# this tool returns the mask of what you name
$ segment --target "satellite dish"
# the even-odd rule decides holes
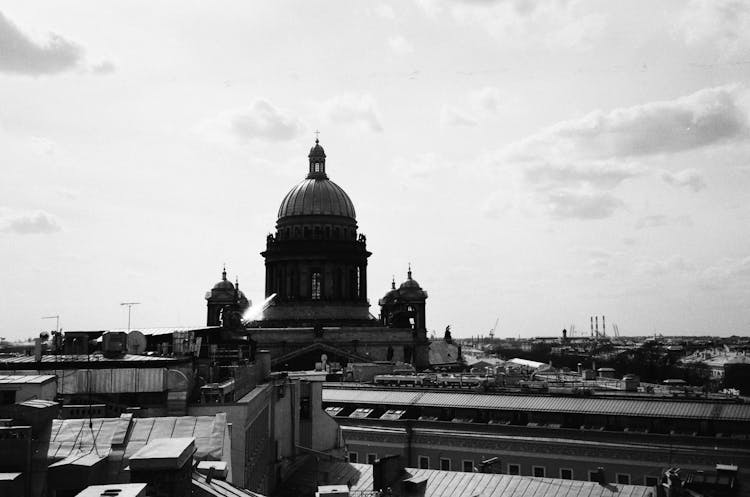
[[[126,342],[127,350],[128,354],[142,354],[145,352],[147,343],[146,338],[143,333],[137,330],[133,330],[127,334]]]

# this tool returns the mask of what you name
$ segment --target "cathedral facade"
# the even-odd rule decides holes
[[[308,174],[284,196],[278,211],[275,233],[268,235],[265,250],[261,253],[265,261],[265,296],[271,303],[256,320],[245,323],[246,332],[255,347],[270,350],[273,369],[286,370],[311,369],[319,362],[346,364],[351,362],[400,361],[411,363],[420,370],[428,367],[428,347],[425,323],[425,302],[427,295],[412,277],[410,268],[406,281],[396,289],[394,280],[391,290],[379,302],[381,309],[379,318],[370,314],[367,286],[367,263],[371,253],[367,249],[366,237],[358,231],[354,204],[345,191],[327,176],[325,151],[317,139],[308,156]],[[218,309],[233,295],[240,295],[224,277],[213,290],[208,312],[210,324],[217,324]]]

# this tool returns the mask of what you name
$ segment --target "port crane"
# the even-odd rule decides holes
[[[492,328],[489,332],[489,336],[490,340],[494,340],[495,332],[496,329],[499,322],[499,316],[498,316]]]

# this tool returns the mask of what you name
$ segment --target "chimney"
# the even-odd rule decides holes
[[[191,478],[193,462],[193,454],[196,452],[194,438],[164,438],[152,440],[130,457],[131,482],[147,483],[149,488],[149,495],[155,497],[182,497],[191,494]]]
[[[602,327],[603,335],[606,336],[605,316],[603,314],[602,319]]]
[[[595,332],[597,336],[599,335],[598,320],[598,316],[595,316]]]
[[[679,468],[669,468],[665,473],[666,478],[666,482],[662,483],[662,487],[664,488],[666,497],[677,497],[682,495],[682,482],[679,476]]]
[[[41,338],[35,338],[34,341],[34,350],[35,360],[36,362],[40,362],[42,358]]]
[[[577,368],[579,375],[582,374],[582,363],[579,362],[577,365]]]
[[[404,471],[404,466],[401,462],[401,457],[397,455],[388,455],[376,460],[373,466],[373,491],[379,491],[384,490],[390,487],[400,478]]]
[[[261,380],[265,381],[269,378],[271,370],[271,358],[269,350],[263,349],[256,352],[256,365],[257,365]]]
[[[197,472],[206,476],[206,483],[210,483],[210,479],[215,479],[226,480],[228,473],[228,464],[224,461],[200,461],[197,466]]]
[[[590,317],[591,325],[591,335],[593,338],[594,334],[594,330],[593,317],[594,316]]]
[[[606,477],[605,475],[605,471],[603,467],[598,467],[597,470],[597,480],[600,485],[605,486],[607,485]]]

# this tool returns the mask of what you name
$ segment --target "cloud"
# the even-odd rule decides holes
[[[743,55],[750,46],[750,4],[742,0],[691,0],[685,7],[684,11],[677,24],[677,32],[689,46],[701,43],[709,43],[716,46],[721,56],[725,60],[737,55]]]
[[[648,228],[656,228],[668,226],[688,226],[692,225],[692,219],[688,216],[681,216],[671,217],[660,214],[650,215],[639,218],[636,222],[635,227],[637,230]]]
[[[395,20],[396,17],[395,12],[391,6],[383,3],[379,3],[370,8],[367,9],[367,14],[371,16],[376,16],[384,19],[391,20]]]
[[[59,35],[52,33],[48,34],[46,41],[39,43],[31,38],[23,32],[0,11],[0,72],[37,76],[48,74],[54,74],[73,69],[82,61],[84,52],[80,46]]]
[[[483,28],[487,34],[505,46],[513,45],[527,48],[531,45],[540,45],[548,49],[590,48],[594,40],[605,30],[607,18],[600,14],[583,12],[577,8],[578,2],[563,0],[538,1],[526,0],[416,0],[416,2],[429,17],[434,18],[447,14],[457,22],[469,26],[477,26]]]
[[[278,108],[265,99],[256,99],[247,107],[225,111],[213,118],[206,120],[198,126],[199,132],[207,136],[221,139],[227,136],[231,136],[241,141],[250,141],[255,140],[279,142],[291,140],[297,137],[305,127],[300,119],[294,116],[288,111]]]
[[[116,68],[113,62],[105,60],[96,64],[93,64],[90,69],[92,73],[99,75],[105,75],[114,73]]]
[[[36,211],[29,213],[23,213],[7,214],[0,217],[0,233],[16,234],[20,235],[37,234],[49,234],[61,231],[61,226],[57,218],[43,211]]]
[[[546,206],[553,217],[560,219],[569,219],[592,220],[602,219],[610,217],[620,208],[624,205],[622,201],[608,193],[598,192],[584,192],[560,190],[556,190],[546,195]]]
[[[444,160],[439,160],[436,154],[432,153],[419,154],[413,158],[409,159],[402,157],[397,157],[394,161],[391,169],[397,175],[408,181],[426,179],[435,175],[436,172],[452,168],[452,166]]]
[[[523,177],[526,184],[532,188],[540,203],[556,218],[601,219],[612,216],[624,203],[610,192],[622,182],[641,174],[641,170],[633,165],[609,161],[583,161],[579,163],[566,163],[542,162],[526,164],[523,170]]]
[[[695,192],[698,192],[706,187],[706,184],[700,172],[694,169],[686,169],[676,173],[672,173],[668,171],[662,172],[662,179],[668,184],[678,187],[685,187],[689,188]]]
[[[748,114],[743,102],[744,90],[738,86],[732,85],[701,90],[690,95],[673,100],[652,102],[640,105],[615,109],[611,111],[595,111],[581,118],[560,122],[508,147],[507,152],[510,157],[521,160],[542,156],[557,155],[567,157],[594,158],[621,158],[686,151],[733,140],[744,140],[748,138]]]
[[[642,262],[637,266],[640,272],[653,277],[669,275],[674,275],[694,270],[694,265],[680,255],[674,255],[663,260],[651,260]]]
[[[390,49],[395,53],[399,55],[406,55],[410,54],[414,52],[414,47],[407,39],[399,35],[389,37],[387,42]]]
[[[376,106],[374,98],[368,94],[348,94],[331,98],[322,104],[322,111],[325,118],[328,122],[340,124],[354,124],[359,125],[374,132],[383,132],[383,127]]]
[[[470,127],[477,126],[478,122],[473,118],[452,107],[447,106],[443,106],[440,115],[440,122],[442,126],[449,127]]]
[[[512,208],[512,202],[508,200],[507,196],[499,194],[498,192],[494,192],[487,197],[481,205],[480,212],[486,219],[499,219],[501,216]]]
[[[493,114],[498,113],[502,107],[504,100],[502,93],[497,87],[485,87],[472,93],[470,98],[476,108],[485,112]]]
[[[716,290],[736,289],[736,287],[750,287],[750,255],[742,258],[725,259],[712,266],[707,267],[700,272],[698,281],[699,285],[705,289]]]
[[[635,177],[641,174],[641,170],[633,165],[609,160],[610,161],[592,161],[576,163],[565,163],[541,162],[530,164],[524,171],[526,181],[542,191],[557,188],[568,188],[572,186],[581,187],[594,187],[600,189],[612,189],[627,179]]]

